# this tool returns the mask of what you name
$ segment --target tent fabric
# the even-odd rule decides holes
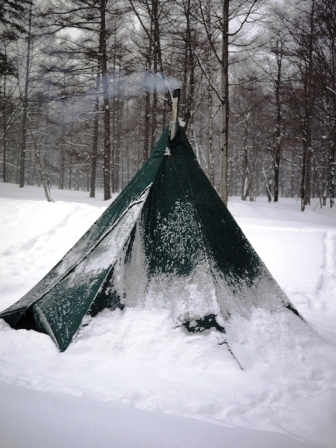
[[[262,307],[272,311],[287,309],[297,312],[264,265],[223,203],[201,168],[182,128],[170,142],[168,127],[163,133],[148,160],[132,180],[96,222],[54,268],[20,300],[2,312],[0,316],[14,328],[32,329],[49,334],[61,352],[67,348],[80,327],[86,315],[94,316],[105,308],[144,307],[164,307],[170,309],[174,320],[188,329],[194,331],[213,327],[225,332],[225,323],[234,312],[247,317],[254,307]]]

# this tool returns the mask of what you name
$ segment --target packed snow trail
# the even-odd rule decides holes
[[[82,448],[182,448],[189,446],[196,448],[243,448],[318,448],[320,447],[282,434],[241,428],[232,428],[203,421],[158,412],[154,413],[127,406],[122,406],[86,398],[48,392],[43,393],[14,386],[0,384],[0,394],[2,398],[0,405],[0,443],[3,448],[59,448],[63,447]]]

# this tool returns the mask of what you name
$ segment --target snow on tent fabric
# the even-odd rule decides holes
[[[103,214],[56,266],[31,290],[20,300],[2,312],[0,316],[15,329],[31,329],[49,334],[61,351],[66,350],[80,327],[86,315],[94,316],[105,308],[114,309],[127,307],[164,308],[169,309],[176,324],[183,325],[190,331],[200,331],[211,328],[224,332],[228,331],[233,316],[249,317],[255,309],[261,308],[273,312],[278,311],[292,314],[293,318],[300,320],[297,312],[264,265],[217,194],[198,163],[185,134],[181,128],[171,142],[168,129],[164,131],[148,160],[133,179]]]

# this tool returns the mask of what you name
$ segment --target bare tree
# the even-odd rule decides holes
[[[336,130],[336,32],[335,24],[336,18],[336,5],[334,1],[330,0],[319,0],[316,6],[316,31],[315,54],[314,62],[317,81],[317,106],[319,110],[318,116],[322,128],[326,129],[328,139],[322,139],[327,140],[328,145],[324,145],[325,151],[328,150],[327,177],[322,177],[324,185],[328,185],[330,203],[330,207],[335,206],[335,172]],[[326,188],[322,185],[322,191],[324,191],[324,197],[326,197]]]
[[[314,55],[316,35],[315,31],[316,27],[316,0],[310,0],[309,3],[300,1],[293,7],[294,17],[283,12],[280,16],[288,31],[292,39],[288,44],[289,51],[297,69],[290,83],[290,87],[293,107],[301,133],[302,155],[300,189],[301,211],[305,210],[306,205],[310,203],[311,189],[311,166],[313,154],[312,143],[312,124],[314,109],[315,92],[314,77]]]
[[[0,36],[1,40],[2,52],[0,52],[0,99],[1,103],[0,112],[0,117],[2,114],[2,123],[3,127],[0,133],[0,142],[2,139],[3,147],[3,168],[2,173],[4,182],[8,182],[7,169],[7,163],[8,141],[9,131],[18,116],[17,110],[11,110],[13,105],[11,95],[14,91],[11,87],[12,82],[9,82],[17,77],[17,71],[14,65],[8,55],[8,48],[17,38],[16,34],[9,29]]]
[[[273,190],[273,198],[274,202],[278,202],[279,198],[279,183],[280,169],[281,157],[283,128],[282,119],[282,103],[280,94],[281,92],[283,59],[284,52],[283,47],[284,45],[282,36],[278,34],[278,35],[275,39],[274,45],[271,50],[275,56],[276,64],[276,75],[274,81],[275,106],[276,112],[276,121],[274,129],[272,146],[271,149],[272,154],[274,175]]]

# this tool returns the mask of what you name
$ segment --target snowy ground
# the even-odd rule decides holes
[[[215,332],[205,335],[187,335],[179,328],[173,328],[168,313],[131,309],[124,312],[103,312],[82,329],[66,352],[60,354],[48,336],[31,331],[15,331],[0,319],[0,448],[75,447],[118,447],[137,448],[194,447],[263,448],[336,447],[336,211],[325,208],[321,211],[317,204],[300,214],[298,202],[284,198],[277,204],[268,204],[263,197],[253,204],[233,198],[230,202],[230,209],[245,233],[278,282],[318,336],[291,340],[280,322],[266,322],[262,313],[257,317],[257,328],[249,328],[245,345],[252,355],[252,363],[243,372],[224,348],[218,344]],[[101,198],[89,200],[87,193],[51,190],[55,203],[45,202],[42,189],[35,187],[20,189],[16,186],[0,183],[0,311],[20,298],[55,264],[97,218],[107,205]]]

